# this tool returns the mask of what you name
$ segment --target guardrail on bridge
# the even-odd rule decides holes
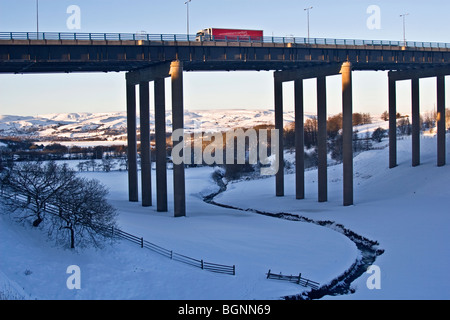
[[[196,35],[178,34],[157,34],[135,33],[79,33],[57,32],[0,32],[0,40],[78,40],[101,41],[136,41],[140,40],[149,41],[174,41],[195,42],[200,40]],[[250,42],[273,43],[288,43],[310,45],[338,45],[361,46],[391,46],[417,48],[437,48],[450,49],[450,43],[434,42],[403,41],[383,40],[338,39],[326,38],[312,38],[296,37],[292,36],[284,37],[264,36],[262,40],[259,38],[253,39],[247,36],[241,37],[234,37],[230,40],[222,37],[216,39],[214,36],[208,37],[204,36],[201,38],[203,42],[211,41],[216,42]]]

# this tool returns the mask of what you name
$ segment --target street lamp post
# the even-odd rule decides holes
[[[406,46],[406,27],[405,20],[407,15],[409,15],[409,13],[405,13],[399,16],[403,18],[403,36],[404,46]]]
[[[304,11],[307,11],[307,33],[308,43],[309,45],[310,37],[310,33],[309,18],[309,11],[314,8],[311,6],[312,7],[305,8]]]
[[[36,28],[37,32],[36,34],[38,40],[39,38],[39,0],[36,0]]]
[[[185,3],[187,7],[187,32],[188,42],[189,40],[189,32],[190,34],[189,25],[189,3],[193,0],[187,0]]]

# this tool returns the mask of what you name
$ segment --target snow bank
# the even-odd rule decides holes
[[[267,270],[296,275],[301,272],[303,276],[323,284],[328,283],[348,269],[360,255],[355,244],[339,232],[313,224],[279,219],[248,212],[217,207],[204,202],[201,197],[218,188],[210,178],[213,168],[192,168],[186,170],[187,217],[175,219],[172,215],[172,171],[168,170],[169,213],[157,213],[155,206],[144,208],[138,203],[130,203],[127,199],[127,174],[123,172],[83,172],[83,176],[98,179],[110,188],[109,200],[119,211],[119,224],[122,229],[171,250],[206,261],[236,266],[236,276],[216,274],[188,266],[163,257],[130,243],[119,242],[100,250],[71,251],[57,247],[39,230],[15,224],[7,215],[0,215],[0,261],[1,281],[18,290],[20,296],[42,299],[278,299],[283,296],[298,294],[306,289],[295,284],[265,279]],[[412,169],[410,158],[410,139],[399,140],[399,166],[389,171],[387,149],[369,151],[359,154],[355,159],[355,206],[342,207],[342,165],[329,167],[329,202],[317,203],[317,170],[306,171],[306,200],[295,200],[294,174],[286,175],[286,197],[275,197],[274,177],[230,184],[227,191],[216,197],[215,201],[240,207],[297,214],[316,220],[332,220],[369,239],[378,241],[385,251],[375,262],[381,269],[381,290],[369,290],[366,285],[369,274],[364,274],[352,284],[355,294],[324,299],[449,299],[450,235],[448,231],[450,217],[448,208],[450,171],[447,166],[438,168],[435,163],[436,139],[422,138],[422,165]],[[67,267],[75,264],[81,267],[81,290],[70,290],[66,287]]]
[[[119,242],[100,251],[88,250],[77,252],[57,248],[37,230],[15,225],[6,216],[2,216],[0,222],[0,250],[4,258],[0,263],[0,269],[12,280],[23,286],[25,292],[39,299],[278,299],[283,296],[297,294],[308,289],[294,284],[265,279],[267,271],[297,274],[301,271],[303,276],[322,283],[329,282],[347,268],[356,258],[358,253],[353,243],[339,233],[316,226],[259,216],[255,214],[215,207],[204,202],[201,195],[218,189],[210,177],[213,168],[195,168],[186,170],[186,188],[188,196],[187,208],[188,216],[184,218],[173,218],[171,213],[157,213],[155,207],[144,208],[138,203],[128,203],[127,198],[127,174],[122,172],[98,173],[82,173],[85,177],[96,178],[110,186],[110,201],[120,211],[119,228],[176,252],[210,262],[236,266],[236,276],[216,274],[191,267],[160,256],[130,243]],[[66,286],[66,267],[74,264],[80,266],[82,274],[82,290],[69,290]],[[171,171],[168,171],[169,191],[171,188]],[[30,270],[32,274],[25,275],[23,270]],[[170,200],[168,210],[172,210]]]
[[[330,220],[341,224],[357,233],[380,243],[380,248],[385,250],[384,254],[378,257],[375,263],[381,268],[381,290],[369,290],[366,285],[369,274],[361,277],[354,283],[355,295],[332,297],[337,299],[449,299],[450,271],[450,235],[448,231],[450,224],[449,206],[450,192],[448,185],[450,178],[450,170],[446,167],[436,167],[436,138],[421,137],[421,165],[415,168],[411,167],[411,141],[409,137],[398,141],[398,167],[388,170],[388,149],[367,151],[359,154],[354,159],[355,206],[342,207],[342,165],[328,167],[329,201],[325,203],[317,203],[317,170],[306,171],[306,200],[295,200],[295,175],[286,175],[286,196],[281,198],[275,197],[275,181],[271,177],[264,182],[258,181],[248,181],[232,184],[227,191],[216,198],[217,202],[272,212],[286,212],[296,214],[316,220]],[[450,145],[447,134],[447,151]],[[241,194],[246,194],[246,199],[241,198]]]

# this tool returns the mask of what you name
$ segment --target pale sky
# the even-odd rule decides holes
[[[400,14],[406,13],[406,39],[412,41],[450,42],[448,14],[450,7],[449,0],[405,0],[387,1],[343,0],[339,1],[323,0],[296,1],[292,0],[193,0],[190,4],[190,34],[207,27],[247,28],[264,30],[265,35],[307,37],[306,7],[312,6],[310,13],[310,35],[317,38],[403,40],[403,26]],[[125,111],[125,73],[93,73],[89,74],[37,75],[0,75],[0,114],[31,115],[65,112],[94,112]],[[112,32],[131,33],[143,31],[154,34],[166,33],[186,34],[187,16],[185,0],[39,0],[39,32]],[[219,109],[242,108],[262,109],[273,108],[273,72],[197,72],[184,74],[185,108],[190,110],[215,108]],[[353,72],[354,112],[382,113],[387,108],[387,76],[385,72]],[[0,32],[19,31],[36,31],[36,0],[0,0]],[[341,111],[340,76],[328,77],[328,113],[333,114]],[[421,80],[421,107],[423,111],[435,108],[435,78]],[[403,81],[398,84],[398,108],[401,113],[410,113],[410,81]],[[315,80],[306,80],[305,85],[305,108],[307,112],[315,112]],[[70,15],[66,11],[71,4],[81,8],[81,22],[79,30],[69,30],[66,23]],[[368,29],[367,22],[371,15],[367,10],[370,5],[377,5],[380,9],[380,29]],[[293,85],[288,82],[285,86],[285,111],[293,110]],[[446,77],[447,102],[450,95],[450,78]],[[167,107],[170,108],[170,88],[167,92]]]

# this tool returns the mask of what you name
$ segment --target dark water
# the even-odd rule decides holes
[[[287,300],[308,300],[319,299],[325,296],[347,295],[354,292],[350,284],[366,272],[368,267],[374,264],[377,257],[383,253],[383,249],[378,248],[379,242],[368,239],[346,228],[341,224],[326,220],[315,220],[299,215],[281,212],[277,213],[273,213],[252,209],[244,209],[215,202],[214,198],[219,194],[226,191],[226,185],[223,181],[220,176],[213,176],[220,190],[204,197],[204,201],[210,204],[226,208],[250,212],[287,220],[300,222],[311,223],[332,229],[337,232],[341,233],[354,242],[357,248],[360,252],[360,258],[353,263],[348,269],[339,276],[330,282],[310,291],[289,296],[281,297]]]

